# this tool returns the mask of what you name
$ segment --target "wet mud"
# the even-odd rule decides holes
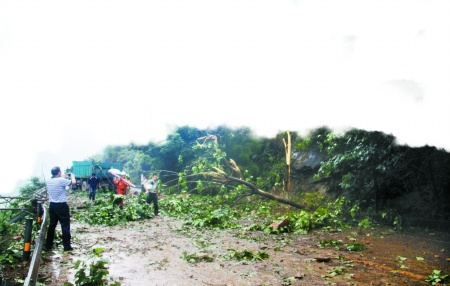
[[[152,219],[113,227],[91,226],[73,222],[72,229],[74,251],[70,253],[63,252],[61,247],[44,254],[44,260],[41,265],[40,278],[46,278],[45,285],[61,285],[67,281],[74,284],[74,265],[77,260],[88,261],[94,248],[104,248],[101,257],[108,260],[109,278],[124,285],[322,285],[430,285],[423,280],[436,268],[449,274],[449,235],[444,233],[433,233],[412,229],[396,232],[386,228],[362,229],[357,228],[340,231],[331,229],[314,231],[307,235],[297,234],[286,234],[272,235],[257,231],[227,230],[198,230],[183,225],[182,221],[168,217],[161,216]],[[269,254],[269,258],[261,261],[240,261],[223,259],[227,256],[229,248],[238,251],[249,250],[255,253],[260,251]],[[198,257],[208,257],[213,262],[187,262],[184,257],[193,253]],[[365,250],[349,251],[348,247],[351,243],[364,246]]]

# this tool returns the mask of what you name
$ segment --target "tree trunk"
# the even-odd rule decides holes
[[[286,157],[287,173],[287,194],[289,194],[290,188],[290,174],[291,170],[290,166],[291,164],[291,137],[289,132],[287,132],[288,140],[287,144],[285,140],[283,137],[283,141],[285,148]]]
[[[292,201],[272,194],[261,190],[259,189],[253,184],[242,179],[226,175],[223,171],[219,171],[218,169],[219,173],[214,172],[206,174],[213,177],[225,179],[225,180],[238,183],[246,186],[250,188],[251,192],[254,194],[260,195],[262,196],[279,202],[285,204],[301,209],[308,209],[305,204],[294,202]]]

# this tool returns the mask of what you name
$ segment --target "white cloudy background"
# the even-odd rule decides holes
[[[450,1],[424,0],[347,0],[252,0],[177,0],[154,1],[96,0],[13,1],[0,0],[0,87],[1,103],[0,124],[2,136],[0,150],[2,182],[1,194],[9,194],[20,182],[34,176],[49,177],[51,166],[69,167],[72,160],[83,160],[99,152],[107,145],[143,144],[164,140],[174,127],[186,125],[201,128],[223,124],[233,127],[247,126],[260,136],[274,136],[278,131],[291,130],[304,134],[309,130],[324,125],[338,131],[351,127],[382,131],[395,136],[399,143],[414,146],[430,145],[450,151]]]

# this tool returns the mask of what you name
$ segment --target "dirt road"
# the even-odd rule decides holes
[[[41,277],[48,277],[46,285],[61,285],[66,281],[74,283],[74,265],[78,258],[86,262],[94,248],[103,248],[102,257],[109,260],[109,276],[123,285],[318,285],[430,285],[423,281],[435,268],[449,273],[449,235],[434,233],[399,233],[384,229],[360,229],[316,231],[307,235],[290,234],[272,235],[261,232],[247,232],[240,230],[197,230],[184,225],[178,220],[164,216],[148,220],[130,223],[125,226],[103,227],[72,223],[72,231],[75,250],[71,253],[65,253],[59,248],[45,255],[45,264],[41,266]],[[268,259],[253,261],[244,261],[230,260],[230,249],[239,252],[247,250],[253,253],[263,252],[269,255]],[[367,249],[359,251],[347,251],[348,243],[358,243],[364,245]],[[212,260],[212,262],[188,262],[183,257],[190,256]]]

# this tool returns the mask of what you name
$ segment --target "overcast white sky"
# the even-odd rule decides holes
[[[52,166],[70,167],[72,160],[83,160],[99,152],[108,145],[143,144],[164,140],[174,127],[188,125],[200,128],[225,124],[231,127],[249,126],[258,136],[273,136],[279,131],[291,130],[306,135],[307,131],[324,125],[338,131],[351,127],[380,131],[394,135],[399,143],[414,146],[432,145],[450,151],[450,0],[376,0],[371,1],[313,0],[253,0],[156,1],[94,0],[14,1],[0,0],[0,86],[1,102],[0,123],[2,134],[0,151],[2,182],[1,195],[11,193],[20,180],[27,180],[32,176],[49,177]]]

